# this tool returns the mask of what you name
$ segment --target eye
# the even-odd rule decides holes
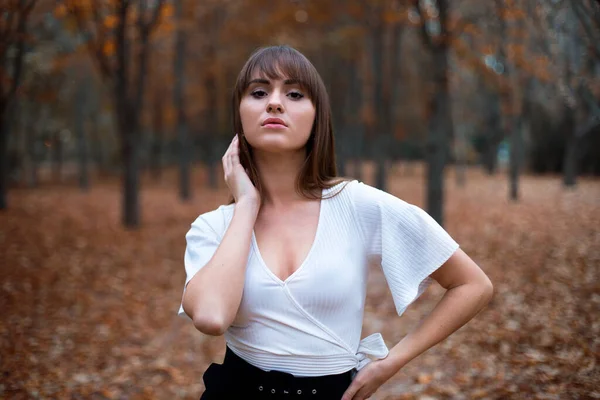
[[[291,92],[287,95],[294,100],[299,100],[305,97],[304,96],[302,93],[298,92]]]
[[[264,90],[260,89],[257,89],[251,92],[251,96],[257,98],[261,98],[267,95],[267,94]]]

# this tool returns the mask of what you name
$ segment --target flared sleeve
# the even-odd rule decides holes
[[[358,181],[352,181],[352,200],[358,224],[369,256],[379,261],[391,292],[398,315],[403,314],[407,307],[423,293],[432,281],[429,275],[442,266],[459,247],[458,243],[428,214],[419,207],[406,202],[388,193]]]
[[[200,215],[191,225],[191,227],[185,236],[186,242],[186,248],[184,256],[184,263],[186,274],[186,278],[183,291],[184,295],[187,286],[190,281],[196,274],[196,273],[208,263],[216,251],[221,241],[221,237],[210,223],[214,218],[212,214]],[[188,319],[192,319],[184,312],[182,302],[177,315]]]

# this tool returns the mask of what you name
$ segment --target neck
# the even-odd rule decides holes
[[[297,152],[275,153],[271,153],[256,151],[254,153],[254,160],[261,176],[261,180],[264,190],[264,204],[276,208],[285,207],[294,202],[305,200],[301,195],[296,192],[295,183],[301,167],[305,159],[305,152],[303,149]]]

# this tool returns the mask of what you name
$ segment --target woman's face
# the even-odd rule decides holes
[[[310,136],[315,118],[315,107],[301,86],[296,82],[285,78],[274,80],[262,77],[256,73],[247,89],[243,94],[240,105],[240,114],[244,135],[253,149],[270,152],[277,152],[296,151],[304,148]]]

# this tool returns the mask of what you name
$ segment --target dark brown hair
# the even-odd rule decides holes
[[[308,59],[298,51],[288,46],[282,45],[261,48],[255,51],[249,58],[238,75],[233,94],[233,129],[239,136],[240,149],[239,154],[241,164],[246,169],[251,180],[261,195],[261,201],[264,201],[264,191],[257,168],[254,162],[252,149],[243,134],[243,130],[240,114],[240,104],[243,96],[255,72],[270,79],[292,79],[298,81],[305,91],[315,107],[315,119],[310,136],[306,144],[306,158],[296,179],[296,191],[307,198],[316,199],[321,198],[321,191],[349,179],[337,176],[335,153],[335,147],[329,98],[324,84],[316,69]],[[232,197],[230,204],[235,201]]]

